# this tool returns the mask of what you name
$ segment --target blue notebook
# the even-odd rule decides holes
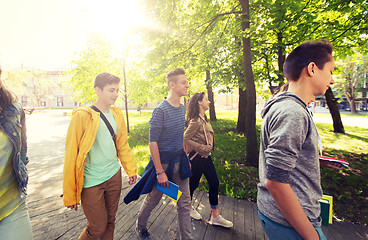
[[[177,202],[179,199],[182,193],[179,189],[179,186],[174,183],[170,181],[169,182],[169,188],[165,188],[160,185],[159,184],[157,180],[157,187],[156,185],[157,190],[161,191],[162,193],[166,195],[174,201]]]

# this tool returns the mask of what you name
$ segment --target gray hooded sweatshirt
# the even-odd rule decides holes
[[[320,183],[320,172],[318,148],[318,132],[311,115],[307,108],[306,104],[294,94],[289,92],[284,92],[275,96],[271,101],[267,103],[261,114],[263,121],[261,129],[261,136],[259,166],[259,178],[257,203],[259,209],[265,216],[274,221],[283,225],[291,226],[279,209],[273,198],[265,186],[265,182],[266,178],[278,182],[288,183],[291,187],[299,201],[306,215],[315,227],[321,227],[320,214],[320,205],[318,201],[322,196],[322,191]]]

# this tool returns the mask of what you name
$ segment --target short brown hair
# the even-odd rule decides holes
[[[284,75],[288,81],[297,81],[300,77],[302,71],[309,63],[314,62],[319,69],[323,69],[325,64],[326,63],[331,60],[333,48],[332,44],[327,40],[318,40],[316,41],[309,41],[305,42],[294,49],[287,57],[285,61],[283,69],[284,71]]]
[[[168,86],[170,81],[171,82],[176,83],[177,81],[177,77],[175,76],[184,75],[185,75],[185,73],[184,69],[180,68],[175,68],[170,71],[169,72],[166,77],[167,82]]]
[[[94,81],[94,88],[97,87],[98,87],[102,90],[107,85],[114,83],[120,83],[120,78],[116,76],[106,72],[105,72],[96,76],[95,80]]]

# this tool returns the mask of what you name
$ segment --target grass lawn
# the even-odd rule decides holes
[[[324,155],[345,159],[351,164],[349,169],[337,171],[321,168],[322,185],[324,193],[334,197],[334,214],[337,218],[358,223],[368,224],[368,129],[354,127],[344,126],[346,134],[339,134],[333,133],[332,124],[316,123],[317,127],[322,138],[324,146]],[[216,112],[218,121],[211,123],[214,129],[216,142],[213,154],[213,160],[216,167],[220,183],[220,193],[230,197],[246,199],[252,201],[256,201],[258,177],[258,169],[246,166],[245,154],[246,139],[244,135],[236,132],[237,112]],[[143,111],[141,113],[137,112],[129,112],[130,124],[129,143],[132,149],[139,168],[139,174],[142,173],[149,160],[148,135],[149,126],[148,121],[152,113],[151,111],[147,112]],[[200,186],[201,190],[208,191],[207,183],[203,176]],[[257,114],[257,128],[259,134],[261,120]]]

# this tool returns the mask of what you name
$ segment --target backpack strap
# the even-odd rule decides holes
[[[97,112],[101,113],[100,114],[101,119],[103,120],[107,127],[111,135],[114,142],[114,144],[117,152],[116,137],[116,135],[111,125],[105,116],[96,106],[92,105],[89,107],[91,108]],[[118,155],[118,152],[117,153]]]

